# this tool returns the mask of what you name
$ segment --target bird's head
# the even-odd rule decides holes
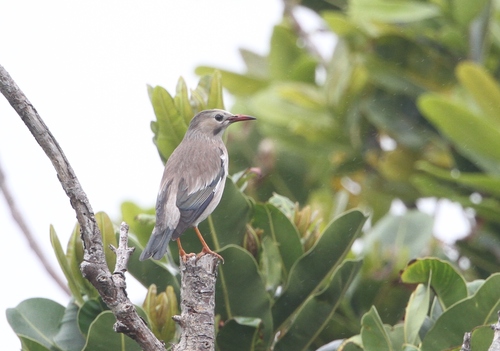
[[[238,114],[236,115],[226,111],[218,109],[214,109],[210,110],[204,110],[195,115],[191,121],[188,129],[188,133],[200,133],[209,137],[221,137],[226,128],[231,124],[236,122],[250,120],[255,120],[256,118],[251,116]]]

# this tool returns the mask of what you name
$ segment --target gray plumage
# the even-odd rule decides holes
[[[167,161],[161,182],[156,205],[156,224],[148,243],[141,255],[139,260],[144,260],[150,258],[161,259],[166,252],[169,241],[178,239],[188,227],[193,227],[197,228],[198,224],[209,216],[219,203],[223,192],[228,171],[228,155],[227,150],[222,140],[222,136],[225,130],[230,124],[238,121],[251,120],[256,118],[243,115],[234,115],[224,110],[205,110],[194,116],[183,139]],[[202,242],[205,252],[212,252],[203,240]]]

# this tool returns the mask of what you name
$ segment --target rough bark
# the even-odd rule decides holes
[[[124,257],[117,257],[117,270],[112,275],[106,264],[101,235],[91,205],[63,151],[33,106],[4,68],[0,64],[0,91],[5,97],[24,122],[34,137],[51,161],[57,173],[58,178],[72,205],[81,228],[81,235],[84,246],[84,261],[81,266],[82,273],[93,285],[97,289],[103,300],[114,314],[116,318],[115,330],[124,333],[133,339],[145,350],[164,350],[164,344],[157,339],[137,313],[134,306],[127,297],[124,275],[129,254],[129,250],[121,242],[122,250],[118,250]],[[124,226],[122,230],[126,231]]]
[[[500,311],[497,312],[499,318],[496,324],[491,325],[492,329],[494,330],[494,334],[493,341],[488,350],[489,351],[500,351]]]
[[[181,326],[182,330],[179,343],[173,346],[172,351],[213,351],[215,347],[214,309],[215,307],[215,286],[217,278],[217,269],[219,260],[215,255],[205,254],[198,259],[194,256],[187,258],[186,262],[181,261],[180,269],[181,271],[181,315],[172,317]]]

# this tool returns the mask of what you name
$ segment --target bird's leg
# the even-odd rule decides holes
[[[191,257],[195,255],[194,253],[187,254],[182,247],[181,242],[179,237],[176,241],[178,246],[180,259],[181,259],[185,262],[186,262],[186,258]]]
[[[203,255],[208,253],[209,254],[216,255],[214,256],[218,257],[223,263],[224,261],[223,257],[210,249],[203,238],[202,235],[199,230],[198,227],[194,227],[196,233],[203,247],[201,252],[197,255],[197,258],[201,257]]]

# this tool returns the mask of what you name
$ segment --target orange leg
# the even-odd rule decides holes
[[[194,253],[187,254],[182,247],[181,242],[179,237],[178,239],[176,239],[179,251],[179,255],[181,259],[185,262],[187,257],[190,257],[194,255]]]
[[[210,249],[203,238],[202,235],[199,230],[198,227],[194,227],[196,233],[203,247],[201,252],[197,256],[198,258],[205,254],[210,254],[214,255],[224,262],[224,261],[223,257]]]

